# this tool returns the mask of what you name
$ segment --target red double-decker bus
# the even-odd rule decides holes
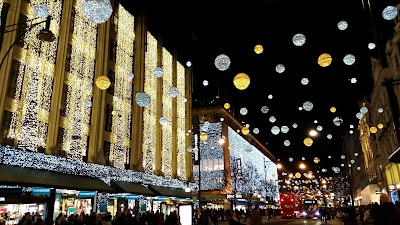
[[[282,218],[299,218],[299,212],[297,208],[297,203],[296,205],[297,200],[296,196],[293,193],[289,192],[281,192],[280,195],[281,213],[280,213]]]

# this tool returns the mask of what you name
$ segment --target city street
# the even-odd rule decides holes
[[[303,224],[312,225],[321,225],[325,224],[336,225],[340,225],[342,224],[340,220],[329,220],[328,223],[323,223],[318,219],[317,218],[311,219],[306,219],[302,218],[298,219],[283,219],[279,218],[268,220],[267,221],[264,217],[263,220],[263,224],[280,225],[284,225],[288,224],[293,225],[305,225]],[[230,223],[226,220],[219,222],[219,225],[227,225]],[[250,220],[245,221],[247,222],[241,221],[242,224],[247,224]]]

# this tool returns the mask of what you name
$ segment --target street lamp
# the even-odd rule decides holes
[[[306,167],[304,163],[301,163],[299,166],[300,169],[305,169]]]
[[[281,169],[282,167],[283,166],[279,163],[278,165],[277,163],[277,169]]]

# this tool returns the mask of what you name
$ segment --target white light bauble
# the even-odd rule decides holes
[[[294,45],[297,46],[303,46],[305,44],[306,40],[306,37],[302,34],[301,33],[294,35],[294,37],[292,39]]]
[[[301,84],[306,85],[308,85],[309,82],[308,78],[302,78],[301,80]]]
[[[90,108],[92,106],[92,102],[89,100],[88,99],[85,103],[85,107]]]
[[[254,128],[253,131],[254,134],[259,134],[259,132],[260,132],[258,128]]]
[[[300,158],[304,161],[305,159],[305,157]]]
[[[224,120],[223,116],[222,118],[221,116],[220,121],[223,122]]]
[[[369,49],[371,50],[375,49],[376,45],[375,43],[369,43],[368,46]]]
[[[353,159],[349,161],[351,162],[349,163],[354,164],[355,162],[355,160]]]
[[[271,133],[275,135],[278,135],[280,132],[280,128],[277,126],[273,126],[271,129]]]
[[[385,7],[385,8],[382,13],[382,17],[386,20],[392,20],[396,18],[398,13],[397,10],[397,8],[393,6],[389,6]]]
[[[384,111],[384,109],[382,108],[378,108],[378,113],[383,113]]]
[[[357,152],[353,154],[356,156],[356,158],[359,154]]]
[[[192,65],[191,61],[187,61],[186,64],[187,67],[191,67]]]
[[[194,152],[194,148],[191,146],[190,145],[187,149],[188,152],[193,153]]]
[[[301,111],[303,110],[303,107],[299,107],[298,110]]]
[[[130,81],[131,80],[134,78],[134,74],[132,72],[128,72],[130,73],[127,73],[127,77]]]
[[[204,80],[203,82],[203,86],[208,86],[209,84],[208,80]]]
[[[284,143],[285,146],[290,146],[290,144],[291,144],[289,140],[285,140]]]
[[[350,129],[353,129],[354,127],[354,125],[350,125]]]
[[[248,113],[248,112],[247,108],[241,108],[240,110],[240,114],[243,115],[247,115]]]
[[[353,130],[350,130],[349,133],[352,134],[353,134]]]
[[[275,69],[276,69],[276,72],[279,73],[283,73],[285,70],[285,66],[282,64],[278,64]]]
[[[167,125],[168,123],[168,119],[166,117],[162,117],[159,119],[159,123],[162,125]]]
[[[364,114],[368,113],[368,110],[365,106],[361,108],[360,111],[363,115]]]
[[[289,162],[293,162],[293,158],[291,156],[289,159]]]
[[[364,114],[360,112],[356,114],[356,118],[358,119],[362,119],[364,115]]]
[[[150,101],[150,98],[148,94],[143,92],[139,92],[141,93],[137,93],[135,98],[136,102],[140,107],[144,107],[148,105]]]
[[[347,54],[343,59],[343,62],[347,65],[352,65],[354,64],[356,60],[355,56],[351,54]]]
[[[296,124],[295,122],[292,126],[293,128],[297,128],[298,126],[297,122]]]
[[[314,123],[317,124],[318,122],[318,120],[314,120]]]
[[[269,119],[270,122],[272,123],[276,122],[276,118],[273,116],[272,115]]]
[[[217,69],[221,71],[223,71],[227,70],[230,66],[231,62],[229,57],[227,55],[223,54],[217,56],[214,62]]]
[[[355,78],[351,78],[350,82],[353,84],[357,83],[357,79]]]
[[[345,155],[341,155],[341,159],[345,159]]]
[[[178,96],[179,92],[179,91],[176,87],[172,87],[168,90],[170,91],[168,92],[170,97],[174,98]]]
[[[262,106],[261,108],[261,112],[265,114],[269,112],[269,108],[266,106]]]
[[[163,72],[162,68],[158,67],[156,67],[153,72],[155,77],[157,78],[161,78],[163,76]]]
[[[348,27],[348,23],[345,21],[344,20],[340,21],[337,25],[338,29],[341,30],[346,30]]]
[[[96,24],[100,24],[106,22],[111,16],[113,11],[109,0],[85,0],[82,4],[82,10],[85,17],[90,21]]]
[[[317,130],[320,131],[324,130],[323,129],[323,128],[320,124],[318,127],[317,125]]]
[[[289,132],[289,127],[287,126],[282,126],[281,128],[281,132],[286,134],[287,133]]]
[[[309,101],[307,101],[303,103],[303,109],[306,111],[311,111],[313,108],[313,103]]]
[[[336,116],[333,120],[334,125],[339,126],[343,123],[343,120],[341,118],[337,117]]]
[[[250,125],[248,124],[246,124],[245,127],[250,128]]]
[[[207,132],[210,125],[209,121],[205,121],[203,124],[202,129],[202,131]]]
[[[36,6],[35,6],[34,10],[34,14],[39,18],[42,18],[43,19],[48,17],[49,15],[49,7],[46,5],[40,4]]]

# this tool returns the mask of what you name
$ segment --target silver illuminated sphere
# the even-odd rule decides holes
[[[289,127],[287,126],[282,126],[281,128],[281,132],[286,134],[287,133],[289,132]]]
[[[248,113],[248,112],[247,108],[241,108],[240,110],[240,114],[243,115],[247,115]]]
[[[314,120],[314,123],[317,124],[318,122],[318,120]]]
[[[356,156],[356,158],[359,154],[357,152],[353,154]]]
[[[48,17],[49,15],[49,7],[46,5],[40,4],[36,6],[35,6],[34,10],[34,14],[39,18],[43,18],[43,19]]]
[[[343,62],[347,65],[352,65],[354,64],[356,60],[355,56],[351,54],[347,54],[343,59]]]
[[[352,134],[354,133],[353,130],[350,130],[349,133]]]
[[[132,72],[128,72],[130,73],[127,73],[127,77],[130,81],[131,80],[134,78],[134,74]]]
[[[161,78],[163,76],[163,72],[162,68],[158,67],[156,67],[153,72],[155,77],[157,78]]]
[[[375,49],[376,45],[375,43],[370,43],[369,42],[368,47],[370,50]]]
[[[355,78],[351,78],[350,82],[353,84],[357,83],[357,79]]]
[[[266,106],[262,106],[261,108],[261,112],[265,114],[269,112],[269,108]]]
[[[285,140],[284,143],[285,146],[290,146],[290,144],[291,144],[289,140]]]
[[[271,133],[275,135],[278,135],[280,132],[280,128],[277,126],[273,126],[271,129]]]
[[[349,163],[354,164],[355,162],[355,160],[353,159],[349,161],[351,162]]]
[[[279,73],[283,73],[285,70],[285,66],[282,64],[278,64],[275,69],[276,69],[276,72]]]
[[[227,70],[230,66],[231,62],[229,57],[227,55],[223,54],[217,56],[214,62],[217,69],[221,71],[223,71]]]
[[[345,159],[345,155],[341,155],[341,159]]]
[[[168,123],[168,119],[166,117],[162,117],[159,119],[159,123],[162,125],[167,125]]]
[[[276,122],[276,118],[273,116],[272,115],[269,119],[270,122],[272,123]]]
[[[150,98],[148,94],[143,92],[136,94],[136,99],[135,97],[136,102],[140,107],[144,107],[148,105],[150,101]]]
[[[294,35],[294,36],[292,40],[294,45],[296,46],[300,46],[304,45],[306,41],[306,37],[302,34],[301,33]]]
[[[383,113],[384,111],[384,109],[382,108],[378,108],[378,113]]]
[[[309,101],[307,101],[303,103],[303,109],[306,111],[311,111],[313,108],[313,103]]]
[[[297,128],[298,126],[297,122],[296,124],[295,122],[292,126],[293,128]]]
[[[301,84],[306,85],[310,82],[309,81],[308,78],[302,78],[301,80]]]
[[[304,161],[305,159],[305,157],[300,158]]]
[[[340,168],[338,167],[332,167],[332,170],[336,173],[340,173]]]
[[[328,159],[331,159],[331,156],[328,156]]]
[[[339,126],[343,123],[343,120],[341,118],[337,117],[336,116],[333,120],[334,125]]]
[[[298,110],[301,111],[303,110],[303,107],[299,107]]]
[[[224,120],[223,116],[222,118],[221,116],[220,121],[223,122]]]
[[[348,23],[345,21],[344,20],[340,21],[337,25],[338,29],[341,30],[346,30],[348,26]]]
[[[82,4],[82,10],[85,17],[90,21],[96,24],[100,24],[105,22],[110,18],[113,11],[109,0],[85,0]]]
[[[320,131],[324,130],[323,129],[323,128],[320,124],[318,127],[317,125],[317,130]]]
[[[258,128],[254,128],[253,131],[254,134],[259,134],[259,132],[260,132]]]
[[[354,125],[350,125],[350,129],[353,129],[354,127]]]
[[[202,131],[207,132],[210,125],[209,121],[205,121],[203,124],[202,129]]]
[[[397,8],[393,6],[388,6],[383,10],[382,15],[385,20],[392,20],[396,18],[398,13],[397,10]]]
[[[170,97],[174,98],[178,96],[179,92],[179,91],[176,87],[172,87],[168,90],[170,91],[168,92]]]
[[[88,100],[85,102],[85,106],[88,108],[90,108],[92,106],[92,102]]]
[[[184,98],[183,101],[185,104],[187,102],[187,98]]]
[[[203,86],[208,86],[209,84],[208,80],[204,80],[203,82]]]
[[[186,64],[187,67],[191,67],[192,65],[191,61],[187,61]]]
[[[323,168],[321,171],[324,173],[327,172],[327,169]]]
[[[289,159],[289,162],[293,162],[293,158],[291,156]]]
[[[360,112],[356,114],[356,118],[358,119],[362,119],[364,115],[364,114]]]
[[[246,124],[245,127],[250,128],[250,125],[248,124]]]
[[[368,113],[368,110],[365,106],[361,108],[360,111],[360,112],[364,114]]]

